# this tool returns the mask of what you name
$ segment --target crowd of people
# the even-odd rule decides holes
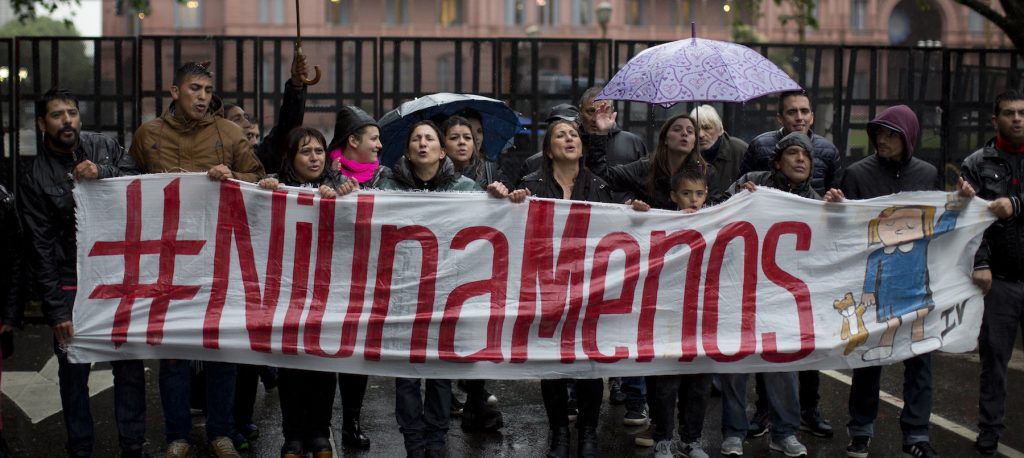
[[[357,106],[340,107],[330,142],[318,130],[303,126],[306,64],[300,55],[293,62],[277,124],[261,140],[258,127],[239,105],[225,105],[215,94],[208,64],[189,62],[178,69],[169,92],[173,101],[161,116],[138,127],[127,151],[109,136],[83,130],[76,95],[53,88],[36,101],[37,128],[44,134],[36,158],[20,178],[17,199],[0,186],[0,221],[10,253],[5,268],[19,268],[15,239],[22,237],[32,249],[24,264],[32,267],[59,361],[60,390],[69,457],[91,456],[94,438],[87,383],[91,365],[69,362],[63,347],[76,334],[71,316],[76,290],[75,203],[71,193],[77,181],[160,172],[205,172],[213,180],[238,179],[272,190],[284,185],[313,188],[324,197],[343,196],[356,190],[480,191],[518,204],[530,196],[628,205],[639,212],[654,208],[693,213],[744,191],[767,187],[841,205],[845,199],[865,199],[906,191],[943,189],[937,167],[914,157],[919,135],[918,118],[908,106],[892,106],[868,123],[867,132],[875,153],[843,169],[836,147],[814,131],[811,99],[803,92],[783,93],[778,98],[778,128],[746,141],[729,135],[713,107],[704,105],[665,120],[651,149],[637,136],[616,126],[613,104],[596,98],[601,88],[587,89],[577,106],[562,104],[551,107],[541,149],[514,174],[485,159],[480,147],[487,132],[478,113],[466,110],[442,120],[415,123],[404,138],[382,138],[379,123]],[[330,429],[336,387],[341,393],[343,445],[370,448],[372,433],[362,430],[359,417],[367,387],[367,375],[162,359],[158,376],[168,458],[189,456],[195,391],[205,393],[206,437],[215,456],[232,457],[260,434],[251,415],[258,378],[278,386],[284,439],[281,457],[333,457]],[[722,394],[722,456],[743,456],[744,438],[770,435],[770,449],[792,457],[808,454],[796,435],[799,429],[820,437],[833,437],[833,428],[820,412],[817,371],[757,373],[755,414],[747,418],[747,374],[639,376],[608,380],[608,402],[625,405],[624,424],[648,427],[633,438],[638,446],[653,447],[655,457],[707,457],[702,439],[709,397],[715,388]],[[956,194],[962,203],[976,194],[988,201],[998,220],[986,233],[975,260],[974,281],[986,294],[980,343],[982,361],[979,426],[975,447],[981,454],[993,454],[1004,431],[1007,365],[1024,313],[1024,218],[1020,218],[1024,157],[1024,95],[1010,90],[996,98],[992,118],[996,137],[965,159]],[[455,382],[466,394],[466,402],[458,400],[451,380],[395,379],[395,415],[409,457],[443,457],[451,416],[462,415],[466,430],[497,430],[505,423],[483,379]],[[603,379],[542,379],[540,389],[550,429],[548,457],[599,456],[598,420],[606,391]],[[904,361],[904,407],[899,415],[905,456],[938,457],[928,438],[933,389],[929,346],[916,346],[916,356]],[[115,418],[123,457],[143,456],[146,402],[142,360],[113,361]],[[881,365],[854,370],[849,398],[848,457],[867,458],[878,412]],[[0,275],[5,293],[0,318],[4,336],[21,325],[21,314],[12,275]],[[404,155],[390,168],[379,163],[382,142],[405,142]],[[883,314],[879,295],[878,321],[893,331],[904,320],[922,320],[923,314]],[[864,356],[879,359],[891,354],[892,336],[889,332]],[[575,448],[569,427],[575,422]]]

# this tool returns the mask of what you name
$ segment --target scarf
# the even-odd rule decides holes
[[[341,168],[341,173],[347,177],[355,178],[359,183],[364,183],[372,179],[374,173],[379,165],[379,161],[376,161],[367,163],[350,160],[342,154],[340,149],[336,149],[331,152],[331,156],[333,160],[338,160]]]

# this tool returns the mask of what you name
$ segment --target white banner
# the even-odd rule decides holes
[[[993,217],[979,198],[959,207],[948,192],[910,193],[872,200],[827,204],[764,188],[695,214],[661,211],[638,213],[622,205],[534,199],[519,205],[477,193],[360,192],[337,199],[322,199],[305,190],[266,191],[247,183],[210,181],[205,174],[163,174],[79,183],[75,190],[78,220],[78,291],[74,311],[75,333],[68,352],[74,362],[137,358],[188,358],[392,376],[502,379],[830,369],[886,364],[936,349],[963,352],[975,347],[982,314],[983,298],[970,279],[973,254]]]

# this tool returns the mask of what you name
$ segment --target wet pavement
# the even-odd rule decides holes
[[[4,363],[3,381],[5,393],[3,408],[4,435],[16,457],[62,457],[65,436],[61,414],[56,413],[33,424],[27,411],[42,412],[40,405],[57,395],[55,387],[46,386],[45,368],[52,355],[50,330],[43,325],[33,325],[17,335],[14,356]],[[454,418],[448,436],[448,451],[450,457],[542,457],[547,450],[547,427],[537,381],[499,381],[488,383],[488,387],[499,399],[499,408],[504,415],[505,427],[498,433],[463,433],[459,418]],[[973,448],[980,367],[976,354],[938,354],[933,355],[934,401],[931,435],[933,445],[943,457],[967,457],[980,456]],[[373,444],[367,451],[339,448],[336,456],[404,457],[401,435],[394,419],[394,381],[388,378],[371,377],[362,415],[363,427]],[[821,439],[802,432],[798,437],[808,448],[810,457],[843,457],[848,439],[845,428],[849,370],[823,373],[820,393],[822,413],[837,427],[834,439]],[[1024,458],[1024,355],[1018,343],[1011,369],[1008,391],[1007,414],[1008,431],[1003,438],[1002,456]],[[633,436],[643,428],[622,426],[623,406],[609,406],[605,401],[599,428],[602,457],[653,456],[653,449],[634,447]],[[243,457],[277,457],[283,441],[280,430],[280,415],[276,390],[268,392],[260,385],[255,410],[261,435]],[[91,397],[97,434],[94,457],[118,456],[116,429],[113,417],[113,389],[105,389]],[[902,457],[900,449],[899,408],[883,400],[876,426],[876,436],[871,445],[871,457]],[[164,446],[161,411],[157,385],[157,364],[149,361],[147,375],[147,451],[154,456],[162,456]],[[719,456],[721,407],[720,398],[713,398],[710,404],[703,438],[707,452],[712,456]],[[883,371],[882,389],[897,403],[902,389],[902,365],[897,364]],[[8,382],[43,370],[36,389],[20,389],[16,397],[25,410],[12,403]],[[769,451],[767,438],[747,440],[744,456],[784,456]],[[196,416],[193,438],[197,445],[205,442],[201,417]],[[340,444],[341,401],[339,396],[335,406],[335,436]],[[92,383],[104,387],[103,371],[109,365],[99,364],[93,369],[99,373]],[[206,446],[193,446],[192,457],[208,456]]]

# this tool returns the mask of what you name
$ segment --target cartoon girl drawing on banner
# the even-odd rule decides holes
[[[863,292],[860,303],[869,307],[875,305],[877,312],[877,322],[887,324],[877,346],[866,351],[862,357],[864,361],[874,361],[891,357],[895,333],[905,319],[912,321],[911,338],[911,351],[915,354],[924,354],[938,349],[941,345],[940,337],[924,335],[924,319],[934,307],[927,263],[928,244],[932,239],[953,229],[960,212],[966,205],[974,193],[969,184],[960,184],[961,192],[950,195],[943,214],[935,223],[935,206],[895,206],[887,208],[869,223],[869,245],[879,244],[883,246],[871,253],[868,258]]]

